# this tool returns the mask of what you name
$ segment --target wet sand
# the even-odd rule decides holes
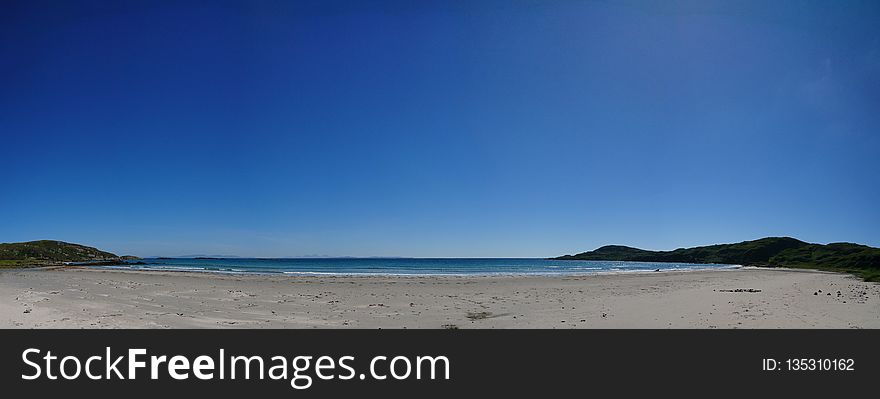
[[[461,277],[448,276],[396,277],[229,275],[77,268],[0,270],[0,327],[5,328],[880,328],[880,286],[843,274],[793,270],[744,268],[728,270],[550,277]]]

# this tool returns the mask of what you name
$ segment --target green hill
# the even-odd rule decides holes
[[[36,241],[17,243],[0,243],[0,266],[18,266],[59,264],[63,262],[86,262],[113,261],[120,260],[118,256],[112,253],[101,251],[95,248],[58,241],[41,240]]]
[[[552,259],[563,260],[593,260],[704,263],[734,264],[752,266],[804,268],[849,272],[859,275],[869,281],[880,281],[880,249],[852,243],[812,244],[788,237],[770,237],[732,244],[722,244],[690,248],[681,248],[671,251],[650,251],[625,246],[611,245],[575,255],[566,255]]]

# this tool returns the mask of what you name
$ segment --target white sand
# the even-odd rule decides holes
[[[182,327],[303,328],[441,328],[452,326],[463,328],[880,328],[880,285],[861,281],[848,275],[805,271],[755,269],[553,277],[302,277],[130,271],[73,268],[0,270],[0,328],[178,328]],[[761,292],[726,292],[737,289],[755,289]]]

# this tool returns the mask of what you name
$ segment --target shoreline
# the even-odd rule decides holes
[[[229,274],[208,272],[136,270],[71,266],[0,270],[0,328],[618,328],[880,328],[880,286],[843,273],[797,269],[744,267],[704,270],[654,271],[629,271],[621,273],[543,276],[525,275],[327,275]]]
[[[476,273],[389,273],[377,272],[373,273],[359,272],[316,272],[284,271],[276,272],[254,271],[234,271],[205,269],[199,270],[180,268],[137,268],[118,266],[65,265],[52,267],[75,268],[94,270],[108,270],[124,272],[147,273],[178,273],[198,275],[270,276],[287,277],[308,276],[318,277],[322,276],[337,277],[426,277],[466,277],[481,278],[504,277],[526,278],[535,277],[575,277],[599,275],[681,273],[720,270],[734,270],[753,266],[729,265],[700,268],[676,269],[642,270],[610,270],[567,272],[498,272]]]

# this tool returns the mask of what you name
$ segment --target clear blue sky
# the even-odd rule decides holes
[[[846,241],[880,245],[880,2],[693,1],[604,1],[354,2],[104,2],[4,1],[0,7],[0,242],[52,239],[83,243],[122,254],[149,255],[214,254],[252,256],[349,255],[356,256],[554,256],[616,243],[658,250],[787,234],[811,242]]]

